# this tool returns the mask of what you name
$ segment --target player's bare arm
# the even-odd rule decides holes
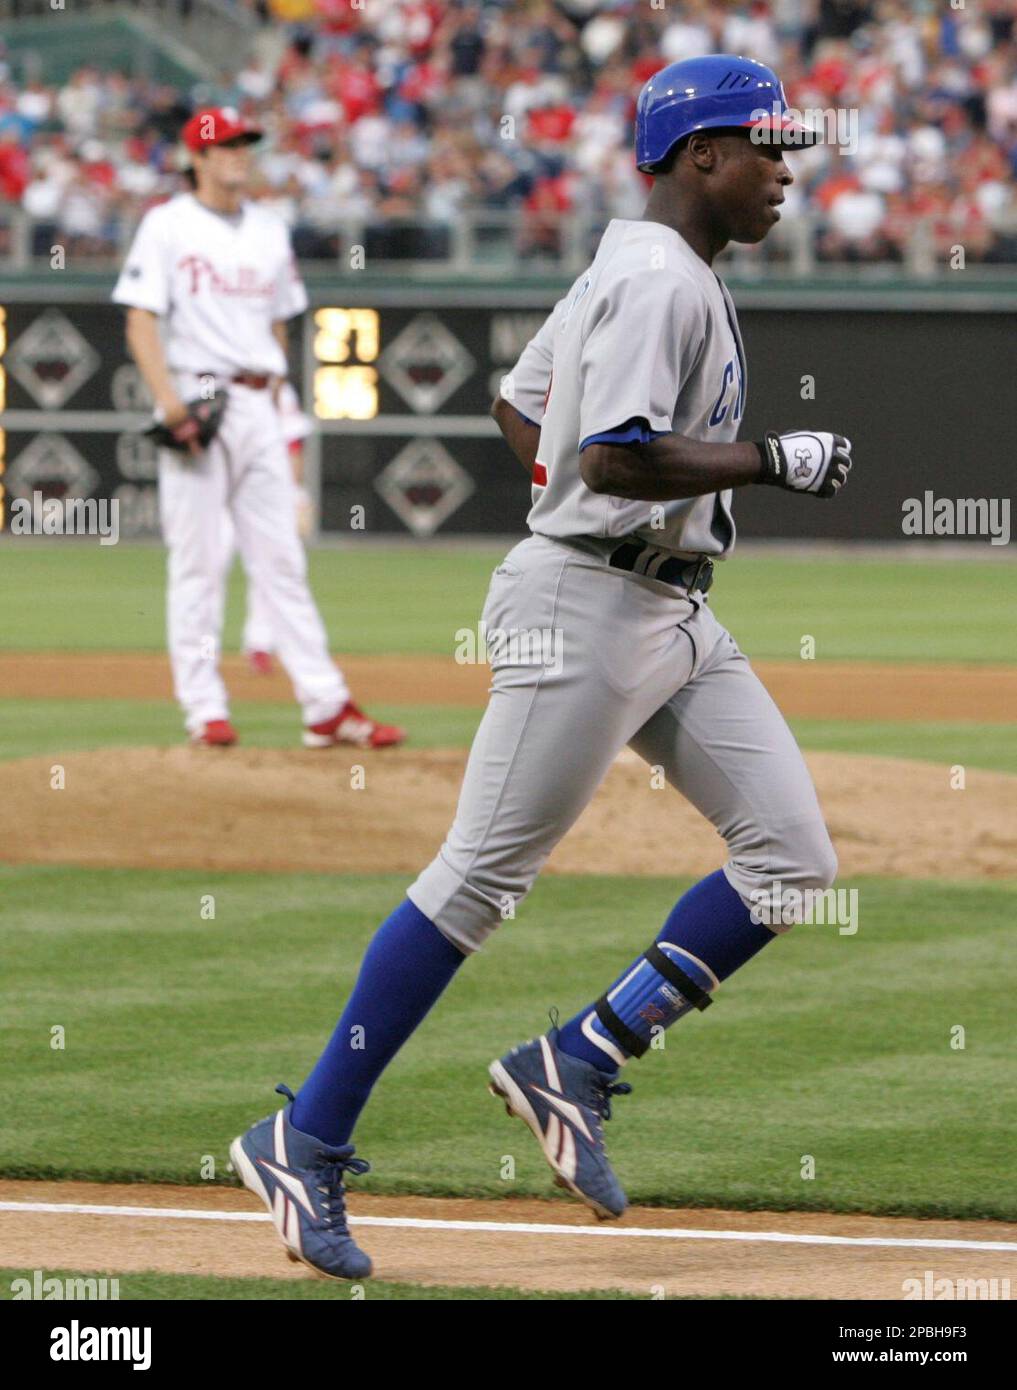
[[[285,360],[289,362],[289,338],[288,321],[282,319],[273,321],[272,332],[282,350]],[[279,393],[286,378],[282,376],[275,381],[273,389],[273,401],[278,407]]]
[[[159,332],[158,315],[142,308],[132,307],[127,309],[126,336],[128,347],[165,423],[170,426],[181,423],[186,417],[187,409],[176,390],[172,376],[168,368]]]
[[[846,482],[851,465],[849,440],[827,432],[803,432],[781,435],[769,431],[764,441],[713,444],[674,434],[631,445],[594,444],[585,450],[579,463],[583,481],[593,492],[646,501],[678,500],[754,484],[768,484],[823,497],[834,496]]]
[[[504,377],[490,411],[507,443],[532,479],[540,434],[540,423],[546,403],[552,374],[554,326],[556,315],[565,303],[562,299],[551,311],[538,331],[527,344],[513,370]]]
[[[496,422],[507,444],[527,472],[532,475],[540,434],[539,427],[523,417],[512,404],[499,395],[493,402],[490,413]]]
[[[586,486],[595,493],[648,501],[661,501],[691,498],[757,482],[761,471],[760,451],[752,442],[712,444],[673,434],[635,445],[592,444],[582,453],[579,470]]]
[[[290,448],[290,466],[294,483],[299,487],[303,487],[304,477],[304,461],[302,444],[298,443]]]

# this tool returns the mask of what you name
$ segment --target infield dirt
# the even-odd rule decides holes
[[[1017,710],[1017,667],[1000,665],[896,664],[791,660],[752,662],[786,717],[835,719],[1012,722]],[[0,691],[9,698],[138,699],[172,699],[168,661],[164,653],[36,653],[0,653]],[[430,656],[347,655],[339,659],[351,687],[361,702],[484,706],[491,673],[485,665],[458,664],[450,658]],[[233,698],[278,703],[291,699],[287,680],[280,672],[269,678],[255,676],[238,656],[224,658],[222,671]]]
[[[266,749],[129,748],[52,754],[0,763],[0,795],[17,810],[0,841],[0,861],[112,867],[331,872],[416,872],[435,854],[451,822],[466,759],[464,750],[415,750],[411,747],[372,753],[349,748],[321,751]],[[1017,776],[968,769],[966,791],[951,790],[948,768],[932,764],[834,753],[809,753],[808,758],[845,879],[861,874],[960,879],[1012,876],[1017,858]],[[545,872],[700,875],[720,866],[725,856],[722,839],[688,802],[667,788],[654,786],[648,766],[626,750],[611,769],[593,801],[552,855]],[[54,762],[64,768],[65,789],[56,797],[49,783]]]

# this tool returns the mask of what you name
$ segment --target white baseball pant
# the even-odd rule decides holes
[[[306,725],[321,722],[335,715],[350,696],[345,680],[330,656],[324,626],[308,587],[306,555],[297,530],[294,486],[278,415],[269,392],[230,383],[228,403],[220,430],[207,449],[195,457],[172,450],[159,450],[160,520],[168,550],[167,633],[176,697],[184,711],[187,730],[193,733],[210,721],[229,717],[228,695],[219,670],[222,622],[223,512],[228,509],[248,581],[259,593],[275,639],[276,654],[292,682]],[[200,393],[199,375],[177,373],[177,390],[184,400]]]

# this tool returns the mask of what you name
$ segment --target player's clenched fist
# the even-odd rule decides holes
[[[821,497],[834,496],[846,482],[851,466],[851,443],[845,437],[827,432],[804,431],[780,434],[770,430],[758,446],[762,456],[762,470],[758,481],[792,490],[806,492]]]

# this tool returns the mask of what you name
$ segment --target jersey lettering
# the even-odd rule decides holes
[[[724,366],[722,385],[709,419],[709,426],[716,426],[722,423],[727,416],[729,405],[724,401],[734,377],[734,366],[733,361],[729,359]]]
[[[723,423],[730,409],[732,422],[741,419],[744,402],[744,383],[740,360],[736,357],[727,361],[724,367],[721,387],[709,418],[709,425],[715,427]],[[731,388],[736,385],[734,400],[728,399]]]
[[[213,293],[232,296],[271,298],[277,293],[275,284],[259,280],[257,270],[251,267],[238,267],[232,281],[218,272],[212,262],[202,255],[187,255],[178,260],[178,269],[189,274],[189,289],[191,294],[198,294],[206,286]]]

